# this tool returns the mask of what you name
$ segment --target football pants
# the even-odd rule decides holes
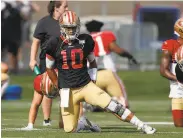
[[[115,73],[110,70],[100,70],[99,72],[98,70],[97,77],[97,83],[96,81],[97,86],[104,90],[111,96],[117,97],[124,96],[126,100],[127,97],[125,92],[124,94],[125,90],[124,86],[123,84],[119,78],[116,73]]]
[[[69,107],[62,107],[62,119],[63,117],[64,128],[65,132],[74,132],[77,126],[79,116],[80,106],[80,102],[85,101],[90,104],[94,105],[95,106],[100,106],[101,108],[105,108],[110,103],[111,99],[111,97],[104,91],[98,87],[92,82],[89,83],[83,87],[77,88],[72,88],[70,89],[69,102]]]

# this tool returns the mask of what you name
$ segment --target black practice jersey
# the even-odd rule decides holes
[[[59,88],[75,88],[83,86],[90,82],[91,80],[87,70],[87,58],[89,54],[93,51],[94,47],[94,42],[91,36],[87,34],[81,34],[80,36],[79,34],[78,40],[76,40],[70,45],[67,43],[63,42],[61,38],[57,38],[53,37],[49,40],[46,47],[47,47],[47,54],[51,56],[55,59],[56,63],[56,66],[58,70],[58,82]]]
[[[46,16],[39,20],[38,22],[33,36],[41,41],[41,48],[40,59],[45,59],[46,56],[45,51],[46,47],[46,43],[50,37],[59,37],[60,35],[60,28],[58,20],[55,20],[52,16],[48,15],[49,16]]]

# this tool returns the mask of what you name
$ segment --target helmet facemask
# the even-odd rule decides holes
[[[70,42],[71,41],[75,40],[78,36],[80,32],[80,26],[74,25],[60,25],[61,30],[60,30],[63,37]]]

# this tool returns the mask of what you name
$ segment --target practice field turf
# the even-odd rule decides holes
[[[130,109],[141,119],[151,125],[157,129],[157,133],[153,135],[146,135],[140,132],[134,127],[126,123],[120,121],[109,113],[99,112],[101,113],[87,113],[87,117],[94,122],[100,125],[102,129],[102,133],[93,133],[84,131],[80,133],[68,134],[59,129],[58,128],[58,100],[56,99],[54,100],[52,113],[51,117],[52,121],[52,126],[48,127],[42,127],[43,116],[42,114],[41,107],[35,125],[35,131],[21,131],[20,128],[27,125],[29,108],[32,100],[33,91],[32,84],[33,76],[11,76],[11,84],[20,84],[23,88],[22,100],[14,101],[2,101],[1,109],[2,113],[1,124],[1,131],[2,137],[23,137],[38,138],[42,137],[47,138],[47,137],[54,138],[58,137],[69,138],[119,138],[145,138],[149,137],[166,138],[183,138],[183,128],[177,128],[173,126],[170,108],[171,103],[168,98],[169,90],[169,85],[168,81],[160,76],[158,71],[148,72],[140,72],[136,71],[130,72],[122,71],[124,72],[119,72],[120,77],[122,78],[126,86],[128,92],[128,96],[130,101]]]

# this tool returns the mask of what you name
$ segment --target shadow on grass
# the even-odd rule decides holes
[[[129,133],[134,133],[139,132],[134,128],[119,126],[107,126],[105,127],[101,127],[103,133],[104,132],[116,132]]]
[[[106,126],[108,127],[101,127],[101,131],[102,130],[100,133],[96,133],[96,134],[105,133],[110,132],[108,133],[112,132],[127,133],[138,133],[139,131],[134,128],[120,127],[117,126],[117,127],[110,126],[112,127]],[[83,131],[81,132],[78,133],[94,133],[96,132],[85,131]]]

